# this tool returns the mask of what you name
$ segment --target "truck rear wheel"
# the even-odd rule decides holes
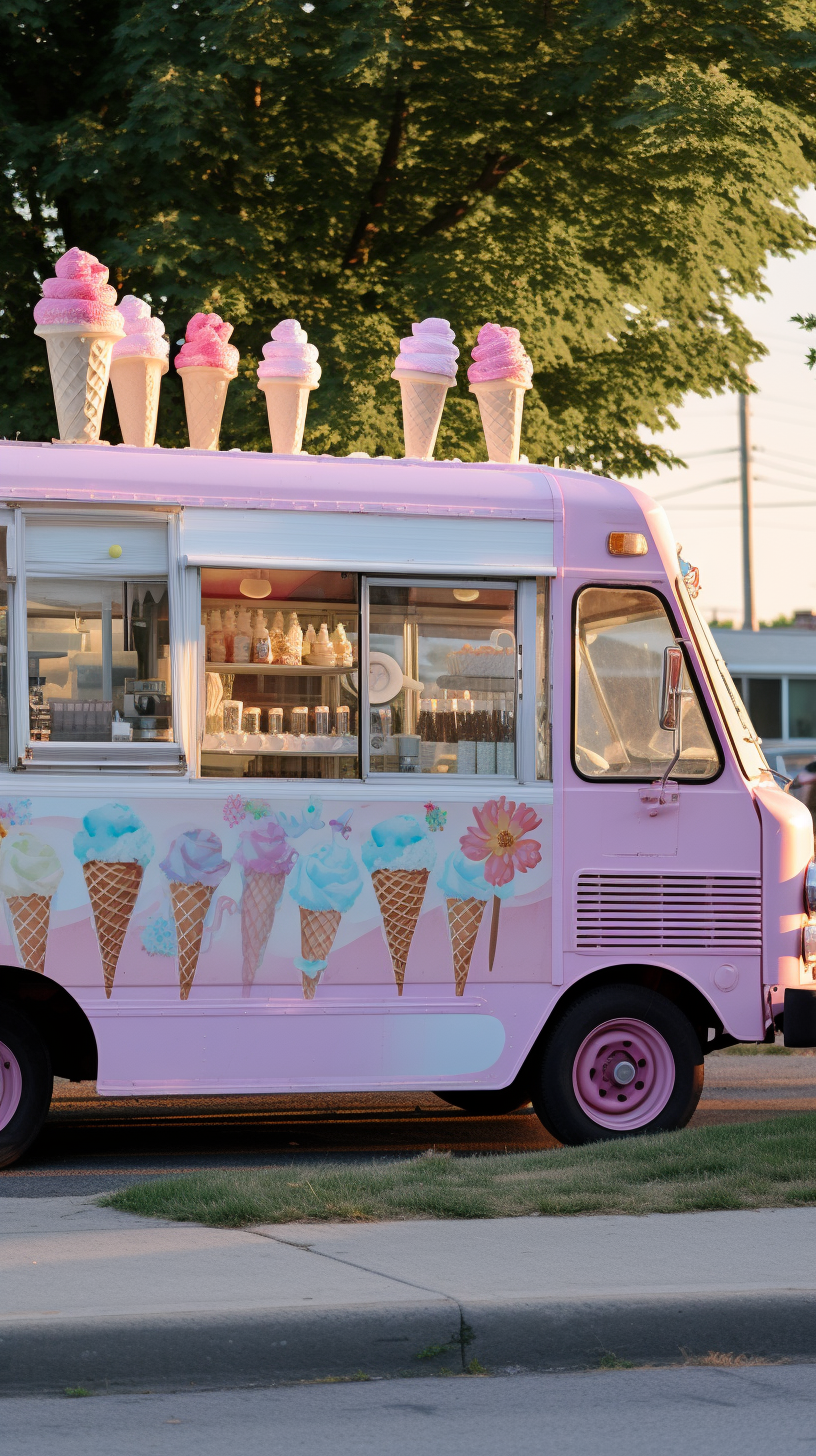
[[[685,1014],[663,995],[639,986],[622,984],[599,988],[578,998],[556,1022],[545,1042],[532,1081],[532,1103],[543,1125],[562,1143],[573,1145],[672,1130],[685,1126],[693,1115],[702,1092],[704,1072],[703,1055],[696,1032]]]
[[[27,1019],[12,1008],[0,1003],[0,1168],[14,1163],[32,1143],[43,1123],[49,1109],[53,1087],[53,1076],[48,1049],[36,1029]]]

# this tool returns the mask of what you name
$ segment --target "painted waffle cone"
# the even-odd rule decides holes
[[[187,1000],[191,990],[199,956],[205,920],[215,888],[200,883],[184,884],[171,880],[170,887],[177,941],[180,999]]]
[[[429,872],[425,870],[377,870],[372,875],[372,881],[383,918],[385,934],[392,962],[398,994],[402,995],[407,961],[411,943],[423,901]]]
[[[235,376],[229,371],[220,367],[197,366],[184,366],[178,370],[183,383],[190,448],[204,450],[217,450],[227,390],[230,380]]]
[[[525,392],[530,387],[505,380],[491,380],[470,385],[470,391],[477,397],[489,460],[504,463],[514,463],[519,461],[520,438]]]
[[[317,385],[306,384],[301,380],[286,378],[264,378],[259,380],[258,387],[265,393],[270,435],[273,453],[295,455],[301,453],[309,394]]]
[[[23,896],[7,895],[7,902],[13,923],[21,960],[24,967],[35,972],[44,972],[50,916],[51,896],[32,894]]]
[[[341,918],[341,912],[333,910],[313,911],[300,906],[301,934],[301,953],[304,960],[320,961],[328,958],[338,930]]]
[[[302,987],[305,1000],[313,1000],[315,996],[318,983],[320,978],[319,975],[312,977],[308,976],[305,972],[302,972]]]
[[[149,447],[154,445],[162,375],[167,372],[168,366],[166,360],[145,356],[125,356],[111,361],[110,375],[123,441],[126,445]]]
[[[111,862],[99,860],[85,862],[83,870],[94,919],[103,968],[106,996],[110,998],[117,965],[131,916],[136,903],[143,875],[143,866],[134,862]]]
[[[461,997],[464,993],[473,952],[487,901],[473,897],[464,899],[447,898],[446,903],[453,955],[456,995]]]
[[[245,988],[252,985],[265,953],[278,905],[285,885],[285,875],[264,873],[245,869],[243,873],[243,891],[241,903],[242,971],[242,981]]]
[[[95,443],[99,441],[103,411],[109,378],[113,345],[123,333],[92,326],[80,330],[74,324],[55,324],[35,328],[35,333],[45,338],[58,423],[59,440],[65,442]]]
[[[447,392],[453,383],[447,376],[441,375],[399,373],[394,372],[391,377],[398,380],[401,390],[405,452],[405,458],[432,459]]]

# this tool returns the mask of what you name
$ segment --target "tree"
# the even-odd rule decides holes
[[[483,459],[484,445],[465,369],[477,330],[487,319],[518,325],[537,371],[526,408],[523,447],[530,456],[630,474],[652,469],[670,453],[641,441],[641,428],[672,427],[672,409],[686,393],[742,389],[746,366],[764,352],[731,309],[731,298],[763,289],[760,270],[768,252],[786,256],[816,240],[796,206],[797,190],[813,181],[816,43],[809,0],[502,0],[259,0],[13,0],[3,6],[0,108],[5,142],[3,407],[5,433],[48,437],[45,349],[30,331],[39,279],[63,246],[84,246],[110,265],[116,286],[150,297],[175,343],[193,311],[212,307],[234,322],[243,365],[228,397],[223,444],[268,448],[263,399],[253,374],[262,344],[280,316],[297,316],[319,348],[324,379],[311,397],[306,443],[308,449],[401,454],[399,390],[390,377],[399,338],[414,320],[433,313],[450,318],[462,351],[459,386],[449,394],[437,453]],[[180,385],[172,370],[164,382],[159,439],[185,443]]]

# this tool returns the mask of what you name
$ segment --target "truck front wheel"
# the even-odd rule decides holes
[[[0,1168],[14,1163],[34,1140],[42,1125],[49,1109],[53,1087],[53,1076],[48,1049],[34,1026],[14,1009],[0,1002]]]
[[[636,985],[620,984],[599,988],[579,997],[555,1022],[544,1043],[532,1076],[532,1103],[542,1123],[562,1143],[573,1145],[677,1129],[686,1125],[694,1113],[702,1091],[704,1071],[702,1048],[693,1026],[681,1010],[661,994]]]

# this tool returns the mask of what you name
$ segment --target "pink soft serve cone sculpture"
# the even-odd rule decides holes
[[[125,337],[114,343],[111,362],[111,379],[123,440],[126,445],[149,447],[154,444],[160,391],[160,380],[169,368],[169,342],[164,336],[164,326],[160,318],[151,317],[150,304],[132,295],[126,295],[116,309],[124,324]]]
[[[258,368],[259,388],[265,394],[272,447],[274,453],[294,455],[301,452],[309,392],[318,387],[321,375],[317,348],[308,342],[308,336],[296,319],[284,319],[272,330],[271,341],[263,346],[263,359]]]
[[[188,323],[184,342],[174,362],[183,382],[190,448],[204,450],[217,450],[227,390],[230,381],[236,377],[239,355],[237,348],[228,342],[234,327],[214,313],[197,313]]]
[[[473,363],[468,370],[469,390],[477,396],[489,460],[504,463],[513,463],[519,461],[520,437],[525,392],[532,387],[533,366],[521,343],[519,330],[487,322],[479,331],[477,343],[472,352]]]
[[[73,247],[56,262],[56,277],[43,281],[43,297],[34,307],[35,333],[46,341],[60,440],[65,442],[98,443],[114,343],[124,335],[123,322],[116,309],[116,291],[108,282],[108,269],[91,254]]]
[[[406,458],[432,459],[447,392],[456,385],[456,361],[459,352],[453,343],[455,336],[446,319],[428,318],[412,325],[412,335],[400,340],[400,351],[391,377],[399,381],[401,392]]]

